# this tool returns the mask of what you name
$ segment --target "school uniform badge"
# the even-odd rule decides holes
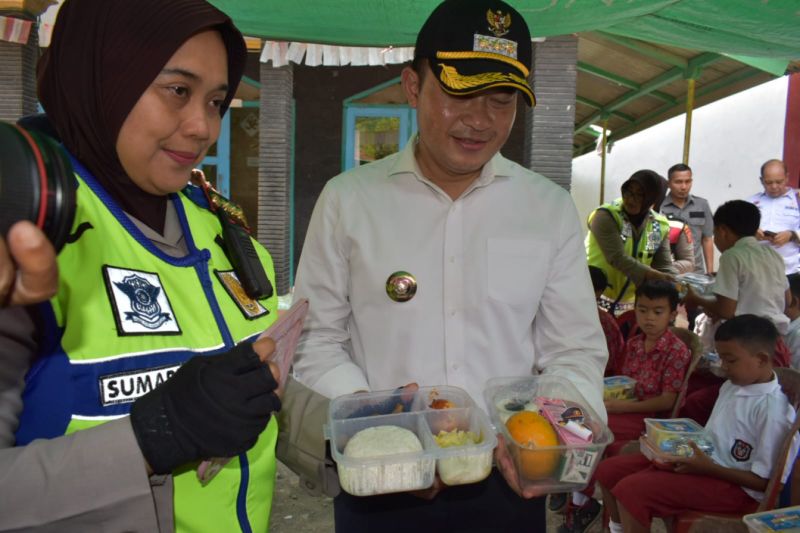
[[[745,462],[749,460],[753,449],[753,446],[746,442],[740,439],[736,439],[731,449],[731,454],[733,458],[737,461],[741,462]]]
[[[113,267],[106,265],[103,270],[107,290],[114,315],[119,335],[162,335],[180,334],[181,330],[172,310],[168,297],[157,273],[152,273]]]

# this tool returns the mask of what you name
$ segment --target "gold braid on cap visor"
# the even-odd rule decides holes
[[[496,53],[476,51],[444,52],[440,51],[436,53],[436,59],[450,59],[454,60],[475,59],[487,59],[506,63],[516,68],[527,77],[529,74],[529,69],[521,62],[515,59],[502,54]]]
[[[457,91],[468,91],[472,89],[479,89],[489,85],[508,85],[516,87],[523,90],[531,96],[531,100],[535,103],[535,98],[532,93],[526,79],[512,73],[491,72],[472,75],[462,75],[458,73],[455,67],[439,63],[442,68],[440,79],[447,87]]]

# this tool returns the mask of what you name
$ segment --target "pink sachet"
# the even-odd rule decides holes
[[[579,404],[558,399],[542,397],[536,397],[533,402],[539,407],[540,412],[553,426],[562,442],[568,445],[585,445],[592,442],[593,435],[591,430],[585,423],[585,418],[584,410]]]

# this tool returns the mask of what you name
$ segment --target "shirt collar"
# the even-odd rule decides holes
[[[735,242],[733,247],[742,246],[758,246],[759,244],[757,240],[754,236],[745,236],[747,237],[742,237]]]
[[[417,133],[411,138],[395,160],[388,173],[389,177],[406,174],[413,174],[418,180],[433,186],[436,186],[431,180],[424,176],[419,166],[414,153],[419,138]],[[511,162],[506,159],[498,152],[485,164],[478,177],[465,192],[466,193],[475,188],[489,185],[497,178],[506,178],[512,175]]]
[[[672,196],[671,197],[671,192],[668,192],[665,198],[664,204],[670,204],[676,207],[679,207],[674,202],[674,200]],[[693,203],[693,196],[690,192],[687,197],[686,204],[685,202],[684,207],[688,206],[689,204]]]
[[[767,194],[765,190],[760,191],[757,195],[761,198],[771,200],[776,200],[780,198],[787,197],[793,198],[795,193],[794,189],[788,186],[785,193],[778,197],[772,197]]]
[[[745,386],[740,386],[734,385],[735,389],[735,395],[740,396],[761,396],[770,394],[781,388],[777,379],[777,375],[773,372],[773,376],[770,382],[753,384]]]
[[[177,212],[172,202],[168,200],[165,216],[164,230],[163,235],[157,232],[133,216],[127,213],[126,214],[137,227],[149,240],[169,246],[177,247],[179,242],[182,238],[183,234]]]

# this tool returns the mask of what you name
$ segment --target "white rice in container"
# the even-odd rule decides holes
[[[422,489],[432,485],[435,459],[422,457],[415,460],[393,461],[388,456],[385,461],[374,461],[374,459],[392,455],[422,452],[422,445],[418,437],[410,430],[398,426],[385,425],[370,427],[357,432],[348,442],[344,449],[344,457],[348,458],[347,464],[340,463],[338,467],[339,479],[342,489],[353,495],[363,496]],[[359,464],[352,459],[364,459],[363,464]]]

